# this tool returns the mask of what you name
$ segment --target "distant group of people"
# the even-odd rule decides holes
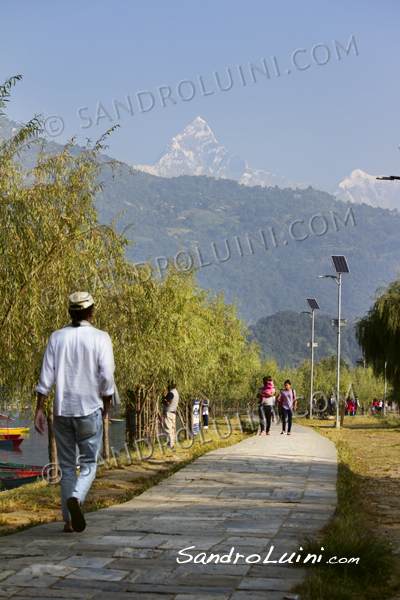
[[[162,398],[164,431],[167,437],[167,446],[171,451],[175,451],[176,429],[176,415],[179,399],[179,394],[176,388],[176,384],[174,381],[170,381],[164,390]],[[203,424],[203,429],[208,429],[208,424],[210,404],[209,399],[205,396],[203,396],[201,407],[201,413]]]
[[[259,402],[258,409],[260,420],[260,435],[270,435],[270,429],[272,417],[274,413],[274,408],[278,410],[279,422],[283,424],[282,434],[286,433],[286,421],[288,424],[287,434],[291,434],[292,414],[297,408],[296,391],[292,390],[290,381],[286,379],[283,389],[277,394],[271,377],[268,376],[263,379],[263,387],[259,388],[257,395]],[[313,409],[324,417],[335,415],[336,403],[336,399],[332,393],[328,401],[324,395],[319,398],[314,398],[313,403]],[[365,413],[365,405],[360,403],[358,396],[353,398],[349,396],[345,400],[345,411],[348,416],[357,416],[357,412],[361,410],[362,417]],[[378,413],[382,410],[383,402],[375,399],[371,409],[372,413]]]
[[[381,414],[384,408],[384,402],[382,399],[378,400],[377,398],[374,398],[370,410],[372,415]],[[386,408],[389,412],[391,410],[391,406],[390,403],[386,403]]]
[[[268,376],[263,378],[263,387],[259,388],[257,395],[258,403],[258,411],[260,419],[260,435],[270,435],[270,429],[272,420],[276,410],[278,414],[279,418],[278,422],[283,424],[282,435],[286,432],[286,421],[288,425],[287,434],[291,434],[292,414],[297,408],[296,392],[291,388],[291,384],[289,380],[285,381],[284,388],[277,393],[272,378]],[[388,412],[392,410],[391,404],[375,397],[370,408],[366,409],[364,403],[361,403],[357,395],[353,397],[349,396],[345,398],[345,415],[350,416],[365,415],[367,409],[374,415],[378,415],[382,414],[385,408]],[[320,398],[317,397],[313,399],[313,409],[324,418],[336,415],[336,400],[332,392],[328,400],[323,394]],[[247,405],[248,410],[253,410],[253,403],[249,402]]]
[[[276,394],[274,382],[270,376],[263,377],[263,385],[259,390],[257,394],[258,401],[258,409],[260,420],[260,435],[270,435],[271,422],[275,413],[274,410],[276,406],[278,408],[279,420],[277,424],[282,423],[282,428],[281,435],[291,435],[292,421],[292,416],[293,410],[297,410],[296,391],[292,390],[290,380],[286,380],[284,384],[284,389],[280,390],[279,394]],[[286,429],[286,422],[287,424],[287,432]]]
[[[364,404],[360,404],[358,396],[352,397],[349,396],[345,398],[345,413],[349,416],[357,416],[357,411],[360,410],[363,417],[365,413],[365,408]],[[315,401],[320,413],[324,413],[322,414],[325,415],[329,412],[329,416],[334,416],[336,407],[336,399],[332,393],[328,401],[328,405],[325,412],[323,410],[326,403],[323,397]]]
[[[362,415],[364,415],[365,409],[364,404],[361,406],[357,395],[353,400],[351,397],[347,397],[346,400],[346,412],[348,416],[357,416],[357,408],[361,408],[362,412]]]

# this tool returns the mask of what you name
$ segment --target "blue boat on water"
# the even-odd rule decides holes
[[[38,477],[42,476],[43,471],[38,471],[33,474],[31,472],[21,473],[17,475],[13,476],[4,476],[0,477],[0,480],[2,484],[2,488],[7,490],[12,489],[28,484],[33,483],[37,481]]]

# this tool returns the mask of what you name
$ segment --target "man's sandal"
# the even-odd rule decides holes
[[[71,524],[74,531],[79,533],[83,531],[86,527],[86,523],[85,518],[78,499],[74,497],[67,498],[66,504],[71,516]]]

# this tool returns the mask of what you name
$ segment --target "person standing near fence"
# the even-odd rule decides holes
[[[282,404],[282,430],[281,435],[284,435],[286,432],[286,418],[288,422],[288,428],[287,435],[291,435],[292,419],[292,411],[297,409],[297,405],[296,394],[295,390],[292,390],[290,380],[286,380],[284,384],[285,388],[284,390],[281,390],[280,395],[278,400],[281,400]]]
[[[164,391],[162,400],[163,406],[164,431],[167,436],[167,447],[174,452],[175,448],[176,428],[176,412],[179,400],[179,395],[174,381],[170,381],[167,388]]]
[[[202,407],[202,411],[203,429],[208,429],[209,410],[210,402],[209,404],[209,400],[205,395],[203,398]]]
[[[334,414],[335,407],[336,403],[336,401],[332,393],[329,400],[329,411],[331,416],[335,415]]]
[[[72,321],[69,325],[52,333],[44,355],[39,383],[35,390],[38,394],[37,406],[34,424],[37,432],[43,435],[45,431],[46,417],[44,411],[45,402],[55,383],[55,392],[53,408],[54,416],[54,433],[56,442],[58,459],[62,473],[61,482],[62,515],[65,521],[64,532],[82,532],[86,526],[82,505],[96,475],[99,454],[103,431],[103,421],[107,419],[114,388],[114,362],[112,344],[109,334],[91,326],[94,308],[94,301],[91,295],[85,292],[75,292],[69,298],[68,308]],[[81,471],[76,478],[77,464],[76,445],[79,449]]]

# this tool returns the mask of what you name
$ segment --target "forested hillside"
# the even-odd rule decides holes
[[[107,181],[106,188],[98,195],[96,202],[103,219],[109,221],[120,210],[127,210],[119,219],[120,226],[134,222],[131,237],[135,244],[131,256],[137,261],[153,260],[155,268],[165,267],[168,255],[173,259],[178,251],[189,251],[195,255],[195,265],[206,265],[198,272],[198,281],[203,287],[223,290],[229,302],[237,297],[245,320],[255,322],[260,318],[281,310],[304,310],[306,297],[316,297],[323,312],[335,315],[337,310],[337,286],[332,280],[318,280],[316,276],[333,273],[330,254],[346,254],[352,274],[343,276],[343,318],[354,318],[363,314],[369,307],[376,288],[394,279],[400,260],[400,239],[398,235],[400,216],[398,212],[337,201],[333,196],[312,188],[301,190],[253,187],[249,188],[230,180],[185,176],[167,179],[138,172],[132,177],[127,175]]]
[[[264,357],[274,357],[280,369],[286,366],[293,367],[301,364],[304,359],[310,359],[311,351],[307,344],[311,339],[311,320],[308,315],[298,314],[291,311],[280,311],[272,315],[261,319],[255,325],[250,327],[251,337],[259,342],[262,349]],[[315,351],[315,362],[319,362],[323,357],[336,356],[337,352],[337,328],[331,326],[332,317],[315,312],[315,341],[319,344]],[[341,327],[341,355],[349,366],[353,366],[362,355],[355,337],[353,322],[348,322],[348,327]]]

